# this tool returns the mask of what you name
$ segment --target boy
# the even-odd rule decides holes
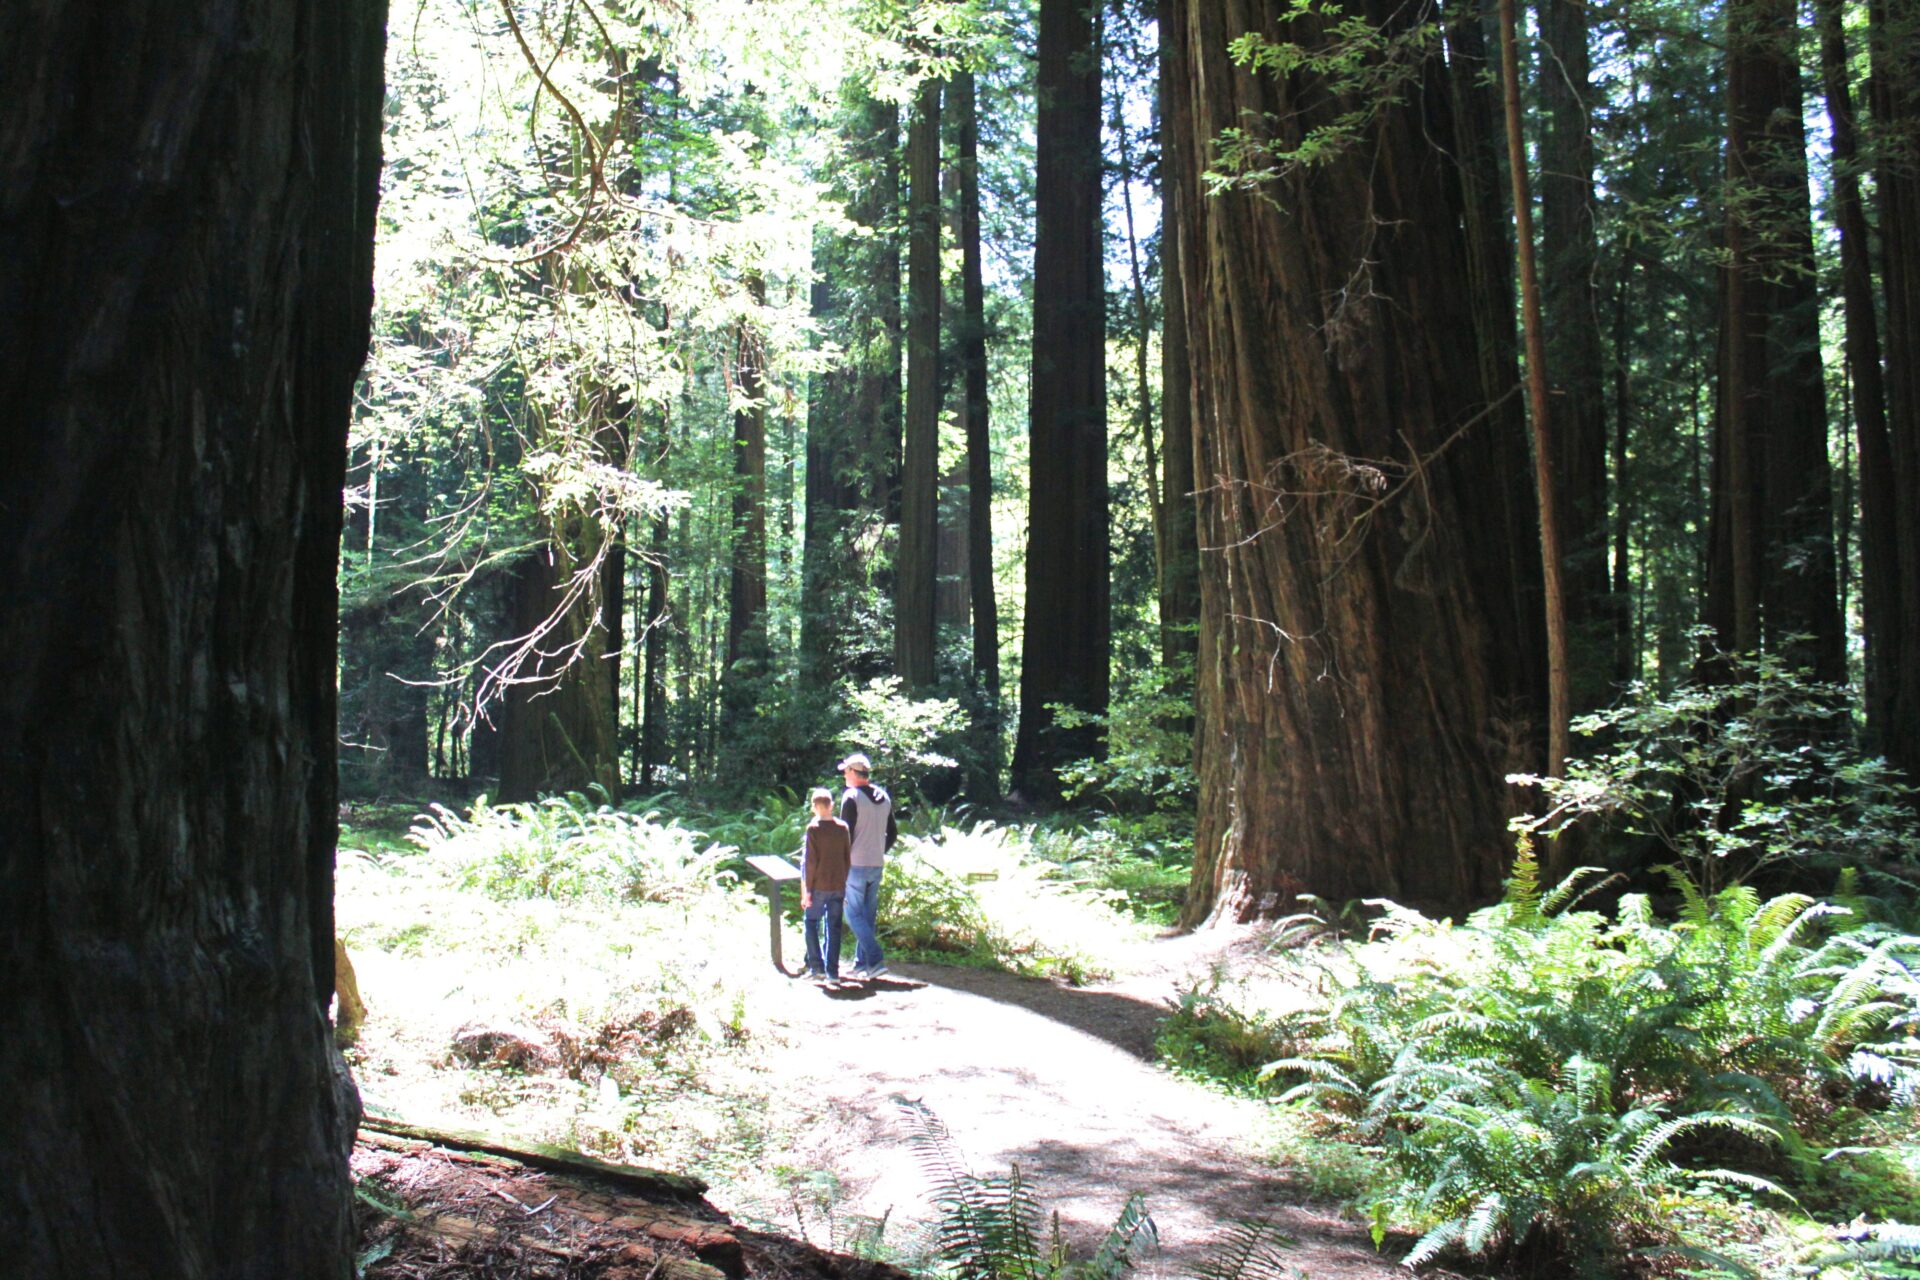
[[[803,911],[807,977],[814,981],[830,981],[838,978],[843,924],[842,920],[852,846],[851,834],[846,824],[832,814],[833,798],[826,788],[815,788],[809,797],[814,816],[804,831],[801,858]],[[826,944],[823,958],[820,942],[820,925],[825,922]]]

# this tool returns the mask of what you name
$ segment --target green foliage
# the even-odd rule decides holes
[[[1519,1249],[1605,1254],[1666,1235],[1664,1204],[1717,1187],[1776,1196],[1803,1189],[1849,1214],[1885,1205],[1890,1185],[1849,1186],[1819,1154],[1863,1129],[1877,1108],[1911,1117],[1920,1086],[1920,939],[1856,913],[1840,902],[1787,893],[1765,901],[1747,885],[1705,895],[1676,871],[1681,917],[1663,922],[1644,895],[1626,895],[1612,915],[1576,908],[1597,877],[1590,869],[1543,893],[1530,847],[1524,840],[1506,899],[1455,926],[1380,900],[1371,940],[1286,955],[1287,985],[1305,1001],[1282,1016],[1263,1013],[1216,978],[1187,992],[1162,1044],[1244,1082],[1248,1053],[1264,1042],[1276,1050],[1259,1074],[1286,1086],[1282,1101],[1314,1099],[1324,1114],[1347,1116],[1353,1136],[1382,1150],[1388,1175],[1370,1196],[1382,1214],[1423,1232],[1411,1263],[1450,1249],[1497,1258]]]
[[[1551,803],[1546,815],[1519,821],[1529,831],[1550,835],[1575,818],[1588,820],[1604,841],[1648,843],[1684,864],[1692,880],[1709,888],[1746,879],[1763,868],[1785,863],[1803,869],[1873,868],[1911,878],[1920,867],[1920,825],[1915,818],[1916,793],[1883,760],[1864,756],[1853,747],[1848,690],[1812,681],[1773,655],[1727,656],[1725,682],[1685,682],[1665,695],[1638,684],[1617,707],[1576,720],[1575,729],[1603,747],[1596,754],[1569,762],[1563,778],[1515,775],[1512,780],[1541,788]]]
[[[490,805],[484,796],[477,799],[465,818],[438,804],[415,825],[412,839],[455,871],[461,884],[500,899],[543,897],[563,900],[598,897],[645,902],[683,902],[710,891],[724,873],[719,865],[734,849],[704,843],[697,832],[656,821],[653,814],[636,815],[591,803],[577,793],[548,798],[536,804]]]
[[[910,1137],[930,1185],[933,1203],[938,1213],[937,1257],[958,1280],[1115,1280],[1132,1267],[1134,1250],[1157,1239],[1155,1227],[1138,1195],[1131,1197],[1091,1258],[1072,1260],[1054,1216],[1050,1228],[1036,1196],[1016,1165],[1005,1174],[976,1175],[965,1167],[944,1124],[923,1103],[897,1096],[894,1100],[914,1126]]]
[[[1069,797],[1097,797],[1113,804],[1172,812],[1190,810],[1194,799],[1191,727],[1193,674],[1189,663],[1173,667],[1156,666],[1138,675],[1113,701],[1108,713],[1097,716],[1061,703],[1052,707],[1056,725],[1067,731],[1091,726],[1097,729],[1104,748],[1099,756],[1073,762],[1060,771]]]
[[[961,733],[966,723],[958,701],[950,698],[915,698],[903,693],[901,679],[888,675],[848,688],[846,696],[852,721],[839,737],[849,748],[865,751],[873,760],[877,778],[886,783],[897,797],[923,796],[928,778],[936,772],[956,768],[957,761],[938,749],[943,740]]]
[[[1297,108],[1288,119],[1269,117],[1261,130],[1231,127],[1221,132],[1217,167],[1205,176],[1214,191],[1258,186],[1345,155],[1366,139],[1381,115],[1401,101],[1423,73],[1422,64],[1439,50],[1440,30],[1434,22],[1375,25],[1359,14],[1348,14],[1338,0],[1293,0],[1280,22],[1299,36],[1293,40],[1274,40],[1259,32],[1245,32],[1228,43],[1231,57],[1242,66],[1288,80],[1295,87],[1290,96],[1313,107]]]

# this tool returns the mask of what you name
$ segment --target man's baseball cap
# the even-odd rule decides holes
[[[865,753],[856,752],[847,756],[835,766],[836,771],[843,772],[850,769],[863,773],[871,773],[872,769],[871,761]]]

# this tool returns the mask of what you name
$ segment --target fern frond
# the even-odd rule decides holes
[[[1157,1241],[1157,1227],[1146,1211],[1143,1198],[1137,1193],[1129,1198],[1092,1258],[1079,1273],[1086,1280],[1116,1280],[1133,1265],[1133,1251],[1139,1243],[1153,1244]]]
[[[1620,874],[1608,872],[1604,867],[1583,866],[1574,869],[1541,900],[1540,909],[1542,916],[1556,916],[1569,911],[1592,894],[1624,879]]]
[[[1711,923],[1712,911],[1709,904],[1700,892],[1698,887],[1684,869],[1674,864],[1663,864],[1653,869],[1665,877],[1682,899],[1681,920],[1697,928],[1705,928]]]
[[[1424,1234],[1402,1262],[1402,1266],[1412,1270],[1435,1258],[1446,1247],[1461,1240],[1465,1232],[1466,1218],[1457,1215],[1437,1225]]]
[[[1678,1117],[1662,1124],[1643,1137],[1628,1156],[1624,1166],[1631,1171],[1638,1172],[1673,1140],[1681,1134],[1697,1130],[1719,1128],[1741,1133],[1770,1145],[1780,1142],[1780,1135],[1775,1128],[1757,1119],[1730,1113],[1703,1112]]]
[[[1231,1223],[1206,1256],[1195,1268],[1196,1280],[1283,1280],[1287,1273],[1286,1261],[1280,1250],[1294,1246],[1295,1239],[1271,1223],[1260,1219],[1238,1219]]]

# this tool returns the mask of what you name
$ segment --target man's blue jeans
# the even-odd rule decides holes
[[[855,938],[855,969],[870,969],[883,963],[882,949],[877,937],[877,917],[878,895],[884,867],[852,866],[850,870],[845,896],[845,919]]]
[[[803,916],[807,972],[837,977],[843,934],[842,914],[846,895],[838,892],[814,892]],[[825,932],[825,954],[823,959],[821,944],[822,924]]]

